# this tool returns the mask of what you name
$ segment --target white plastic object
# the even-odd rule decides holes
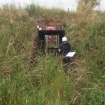
[[[65,56],[71,58],[75,56],[76,52],[70,52]]]

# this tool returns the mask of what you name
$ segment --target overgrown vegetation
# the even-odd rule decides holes
[[[105,14],[95,10],[92,14],[75,13],[71,12],[68,13],[61,10],[49,10],[38,7],[32,5],[24,9],[17,9],[11,5],[11,7],[5,6],[0,9],[0,105],[105,105],[105,47]],[[35,26],[37,18],[42,18],[40,17],[48,18],[63,19],[61,20],[65,25],[66,35],[70,38],[70,42],[74,48],[77,52],[77,57],[75,61],[78,63],[78,67],[76,68],[67,75],[66,76],[64,72],[59,58],[52,56],[43,56],[37,55],[37,59],[38,61],[37,65],[33,65],[30,69],[29,63],[31,54],[32,43],[32,39],[35,32]]]

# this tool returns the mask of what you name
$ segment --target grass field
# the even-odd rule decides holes
[[[24,9],[20,8],[18,9],[12,6],[11,7],[5,6],[0,9],[0,105],[105,105],[105,13],[100,13],[102,12],[95,11],[91,14],[87,14],[72,12],[65,12],[62,10],[55,9],[51,10],[45,9],[31,5]],[[77,57],[75,60],[78,65],[74,70],[67,75],[64,73],[62,65],[60,62],[59,58],[52,56],[45,56],[37,55],[37,59],[38,63],[33,65],[30,68],[29,63],[32,51],[32,45],[33,37],[36,33],[35,28],[36,20],[42,17],[49,19],[53,17],[55,19],[62,19],[61,21],[65,24],[65,28],[66,34],[70,40],[71,46],[75,49],[77,53]]]

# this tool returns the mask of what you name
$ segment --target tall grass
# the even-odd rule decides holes
[[[36,66],[38,67],[33,67],[31,71],[28,71],[27,72],[25,63],[20,59],[18,63],[18,59],[19,58],[15,59],[15,62],[11,62],[11,68],[3,66],[2,68],[3,70],[1,75],[0,76],[0,90],[3,90],[1,91],[0,92],[0,104],[3,105],[25,105],[64,105],[68,105],[69,103],[69,97],[71,93],[72,95],[72,81],[70,84],[70,78],[67,78],[63,71],[61,66],[57,65],[57,63],[58,63],[57,58],[51,57],[44,57],[39,59],[40,61],[40,63]],[[12,69],[14,71],[10,71],[5,73],[5,69],[11,70]],[[55,60],[56,59],[57,62],[56,63]]]
[[[0,105],[70,105],[100,105],[105,104],[105,94],[104,96],[105,78],[105,38],[105,14],[100,12],[94,12],[94,14],[87,14],[69,13],[56,9],[52,10],[44,9],[32,5],[24,9],[6,6],[0,9]],[[66,33],[69,38],[73,48],[77,50],[77,57],[76,62],[78,63],[78,67],[67,75],[64,72],[62,66],[58,57],[37,55],[37,63],[30,68],[29,63],[31,54],[32,42],[32,35],[36,36],[35,32],[35,28],[36,20],[41,17],[48,18],[60,19],[65,26]]]

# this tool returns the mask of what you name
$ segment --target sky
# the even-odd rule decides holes
[[[16,6],[21,5],[19,6],[23,6],[33,3],[37,5],[38,5],[49,8],[55,8],[53,7],[58,8],[60,8],[66,10],[68,10],[68,8],[71,10],[75,10],[77,6],[78,0],[0,0],[0,5],[7,4],[15,4]],[[105,10],[105,0],[102,0],[101,3],[101,4],[98,8],[102,10]]]

